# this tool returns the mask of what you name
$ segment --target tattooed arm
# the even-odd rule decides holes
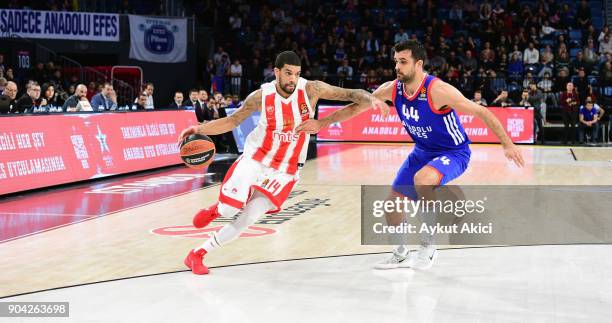
[[[359,89],[347,89],[327,84],[327,83],[319,81],[309,81],[306,85],[306,90],[309,94],[321,99],[340,101],[349,101],[361,105],[370,105],[375,109],[380,109],[384,103],[376,98],[368,91]]]
[[[240,108],[230,116],[186,128],[181,133],[178,138],[179,142],[190,135],[196,133],[207,135],[214,135],[229,132],[240,124],[253,113],[261,108],[261,101],[262,91],[258,90],[251,93],[245,100]]]
[[[371,107],[370,101],[365,104],[353,103],[338,110],[326,117],[318,120],[312,119],[306,121],[296,128],[296,131],[310,133],[310,134],[317,133],[322,128],[329,127],[332,123],[344,121],[353,117],[363,112]],[[372,95],[377,99],[381,100],[385,107],[383,107],[382,112],[385,117],[388,116],[389,108],[383,101],[391,100],[393,88],[393,81],[389,81],[380,86]]]

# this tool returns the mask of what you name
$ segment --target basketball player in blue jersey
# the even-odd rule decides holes
[[[414,149],[400,168],[393,183],[389,200],[405,196],[412,199],[435,200],[434,188],[452,181],[464,173],[468,166],[471,154],[469,147],[470,142],[454,110],[480,117],[500,140],[506,157],[520,167],[524,167],[524,161],[521,151],[513,143],[496,117],[486,108],[467,99],[454,87],[431,75],[424,72],[423,65],[427,59],[424,47],[414,39],[396,44],[394,56],[397,79],[383,84],[372,94],[382,100],[392,101],[403,124],[415,143]],[[432,265],[437,253],[431,239],[424,238],[418,251],[410,251],[408,247],[401,245],[397,247],[389,258],[376,265],[376,269],[389,269],[403,267],[426,269]],[[308,133],[316,133],[323,127],[327,127],[333,123],[346,120],[368,109],[368,106],[351,104],[320,120],[311,119],[302,124],[296,130]],[[404,218],[400,215],[388,215],[387,220],[390,225],[399,225]]]

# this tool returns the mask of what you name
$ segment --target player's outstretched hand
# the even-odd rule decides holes
[[[312,119],[308,119],[296,127],[295,131],[299,133],[304,132],[308,134],[314,134],[319,132],[321,127],[321,122],[318,121],[320,120]]]
[[[373,110],[380,110],[381,115],[386,118],[389,114],[390,107],[383,101],[374,96],[372,96],[371,102]]]
[[[508,160],[512,160],[517,166],[521,168],[525,166],[524,157],[523,159],[522,151],[516,145],[512,144],[510,146],[504,147],[504,153],[505,155]]]
[[[178,138],[178,143],[180,144],[184,139],[193,134],[197,133],[198,127],[196,124],[195,126],[191,126],[187,128],[184,129],[180,134]]]

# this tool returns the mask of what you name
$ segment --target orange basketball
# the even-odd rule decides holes
[[[215,153],[215,146],[212,140],[208,136],[199,134],[192,134],[183,140],[180,146],[180,155],[184,163],[191,168],[200,169],[205,167],[212,163]]]

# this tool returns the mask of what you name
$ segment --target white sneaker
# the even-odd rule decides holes
[[[409,267],[413,263],[416,258],[416,252],[414,251],[411,252],[406,246],[401,245],[396,248],[388,258],[376,264],[373,268],[383,270],[387,269],[404,268]]]
[[[431,245],[427,246],[420,246],[418,251],[413,254],[417,254],[411,262],[410,267],[416,269],[422,270],[426,270],[432,267],[433,263],[437,257],[437,251],[435,247]]]

